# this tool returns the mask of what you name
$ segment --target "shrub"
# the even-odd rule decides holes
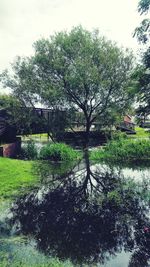
[[[35,145],[35,142],[33,140],[29,140],[26,145],[22,148],[21,155],[23,158],[31,160],[32,159],[37,159],[38,155],[37,149]]]
[[[96,160],[102,159],[105,160],[120,161],[124,161],[143,160],[150,160],[150,141],[148,140],[133,140],[127,139],[129,140],[123,139],[121,139],[117,141],[115,140],[110,141],[105,148],[100,150],[94,151],[91,153],[91,159]]]
[[[56,161],[70,161],[78,158],[79,156],[79,152],[78,152],[69,146],[65,144],[61,143],[56,143],[52,144],[50,143],[45,146],[41,148],[40,155],[40,159]]]
[[[113,132],[111,136],[112,140],[120,140],[127,139],[128,138],[126,133],[124,132],[118,131],[114,131],[116,132]]]

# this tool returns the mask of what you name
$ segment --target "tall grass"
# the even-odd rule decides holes
[[[37,148],[34,141],[32,140],[28,140],[26,145],[21,149],[21,157],[24,159],[32,160],[37,159],[38,155],[38,153]]]
[[[40,152],[40,159],[56,161],[71,161],[76,159],[80,157],[80,153],[69,146],[63,143],[50,143],[42,147],[42,148]]]
[[[148,140],[135,140],[120,138],[122,139],[110,141],[106,146],[104,149],[100,149],[91,153],[91,159],[94,160],[98,160],[103,159],[101,160],[118,161],[129,161],[127,162],[138,160],[150,160],[150,141]]]

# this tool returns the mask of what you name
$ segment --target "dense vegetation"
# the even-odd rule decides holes
[[[88,146],[89,134],[92,125],[97,119],[102,123],[108,114],[110,118],[112,108],[121,113],[131,104],[132,93],[129,86],[133,64],[133,57],[131,51],[121,49],[114,43],[99,35],[98,31],[90,32],[80,26],[74,28],[69,32],[59,32],[47,39],[38,40],[34,45],[35,52],[32,57],[24,58],[18,58],[12,66],[12,72],[5,71],[1,76],[4,86],[11,88],[13,95],[21,100],[28,105],[33,105],[41,100],[46,106],[56,111],[58,116],[58,111],[69,109],[69,111],[73,109],[82,112],[84,118],[84,122],[86,134],[86,142]],[[55,133],[63,119],[59,119],[59,123],[56,124]],[[49,126],[56,123],[55,119]]]
[[[27,144],[23,147],[21,149],[20,157],[24,159],[33,160],[38,158],[38,153],[37,148],[34,141],[31,139],[29,140],[28,140]]]
[[[75,150],[69,146],[65,144],[61,143],[49,143],[42,148],[40,152],[40,159],[56,161],[71,161],[76,159],[80,157],[80,153]]]
[[[91,153],[91,159],[93,160],[97,160],[114,161],[124,161],[128,162],[138,160],[150,160],[150,144],[149,140],[136,140],[120,138],[120,140],[113,140],[108,143],[104,149],[102,149],[96,150]]]

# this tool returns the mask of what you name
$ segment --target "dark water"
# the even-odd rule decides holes
[[[85,160],[76,166],[64,166],[51,165],[47,162],[43,162],[35,163],[35,169],[41,177],[41,185],[31,189],[29,193],[18,198],[15,202],[12,208],[12,215],[10,221],[11,227],[17,236],[22,235],[33,239],[37,251],[44,255],[48,255],[56,256],[63,260],[70,259],[76,265],[81,266],[86,263],[87,266],[124,267],[146,267],[150,266],[150,219],[149,208],[150,202],[149,179],[149,168],[135,167],[134,169],[110,166],[103,164],[98,164],[90,163],[88,156],[86,155]]]

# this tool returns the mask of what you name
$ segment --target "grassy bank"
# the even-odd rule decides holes
[[[91,156],[90,156],[92,160],[101,160],[117,162],[129,162],[136,161],[141,160],[139,161],[146,160],[150,160],[150,141],[148,140],[141,140],[123,139],[119,139],[121,140],[117,140],[111,141],[107,144],[105,148],[97,150],[91,152]]]
[[[7,198],[10,198],[16,194],[19,189],[22,190],[26,188],[31,185],[37,181],[37,178],[32,169],[33,163],[32,161],[27,161],[10,159],[6,158],[0,158],[0,200]]]
[[[135,127],[136,135],[137,137],[142,138],[148,138],[150,135],[149,131],[147,131],[149,130],[141,127]]]
[[[142,139],[149,138],[150,137],[150,133],[148,129],[140,127],[136,126],[138,127],[135,127],[136,134],[132,134],[128,135],[129,140],[131,138],[135,138]]]

